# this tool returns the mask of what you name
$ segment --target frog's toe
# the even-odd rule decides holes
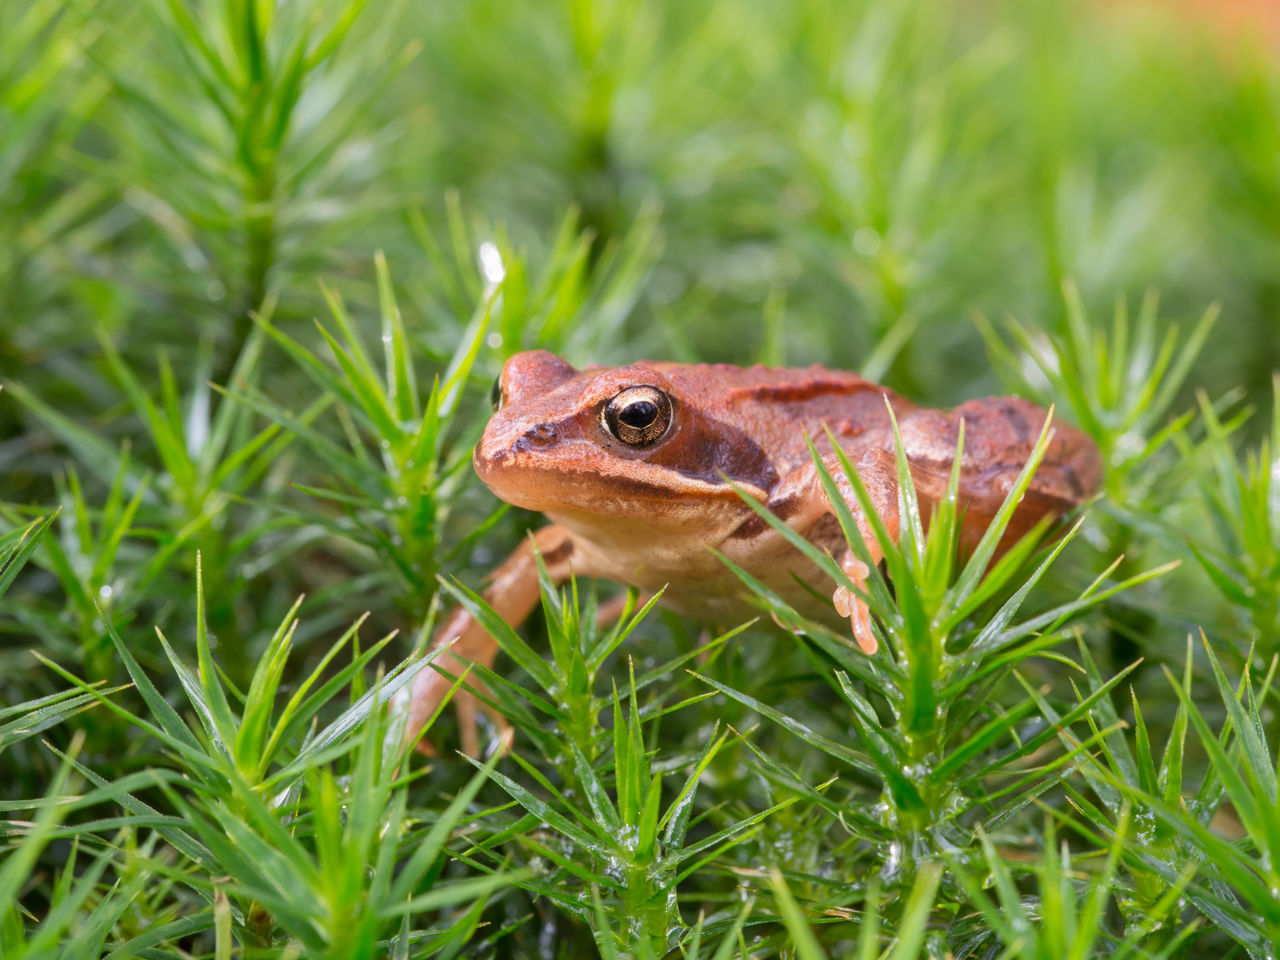
[[[867,655],[872,655],[878,651],[878,642],[872,628],[869,609],[865,601],[854,591],[842,585],[837,587],[832,596],[833,605],[840,616],[850,619],[853,629],[854,637],[860,649]],[[841,568],[855,586],[862,587],[870,575],[870,569],[867,564],[858,559],[851,550],[845,553],[841,560]]]
[[[483,755],[480,745],[477,708],[482,711],[494,730],[494,735],[490,742],[489,752],[497,751],[504,754],[509,750],[514,739],[514,729],[502,714],[489,706],[472,692],[459,689],[455,702],[458,717],[461,748],[462,752],[475,759],[481,759]],[[472,678],[471,683],[488,695],[488,689]]]
[[[854,610],[850,617],[853,627],[854,636],[862,652],[869,656],[874,655],[878,649],[878,642],[872,627],[869,608],[865,602],[855,596],[854,601]]]
[[[854,605],[857,598],[852,592],[845,587],[841,586],[834,591],[832,598],[832,602],[838,614],[843,617],[848,618],[852,617],[854,612]]]
[[[878,651],[878,641],[873,630],[868,606],[858,595],[844,586],[840,586],[834,592],[832,598],[833,604],[838,614],[849,619],[852,625],[854,638],[862,652],[870,657]]]

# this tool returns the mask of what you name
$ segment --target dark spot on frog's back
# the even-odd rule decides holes
[[[1079,502],[1087,498],[1088,494],[1082,481],[1073,464],[1064,461],[1056,466],[1057,472],[1067,485],[1073,498]]]
[[[1013,433],[1018,445],[1026,447],[1030,446],[1032,442],[1032,428],[1027,418],[1023,403],[1013,397],[1007,397],[997,400],[998,409],[1004,420]]]
[[[1010,403],[1006,409],[1006,415],[1011,426],[1015,433],[1018,443],[1024,446],[1031,445],[1031,426],[1027,419],[1023,410],[1017,405]]]

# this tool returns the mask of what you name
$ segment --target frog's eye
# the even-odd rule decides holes
[[[672,406],[670,398],[660,390],[649,386],[637,386],[623,390],[606,404],[601,415],[601,423],[606,432],[627,446],[640,447],[651,445],[665,435],[672,423]]]
[[[492,408],[495,412],[502,406],[503,396],[501,380],[501,375],[495,379],[492,387],[490,396]]]

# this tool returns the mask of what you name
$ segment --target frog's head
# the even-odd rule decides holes
[[[642,362],[621,367],[577,369],[547,351],[534,351],[513,356],[506,364],[494,391],[497,408],[473,456],[477,473],[498,497],[517,506],[560,515],[617,517],[660,526],[689,523],[701,517],[746,509],[724,478],[728,477],[749,493],[763,500],[777,477],[767,457],[742,430],[701,410],[705,396],[681,385],[675,366]]]

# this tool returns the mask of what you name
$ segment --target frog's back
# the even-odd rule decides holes
[[[830,448],[825,434],[828,428],[846,450],[885,443],[892,430],[884,398],[888,398],[899,418],[915,407],[887,388],[848,371],[830,370],[817,364],[803,369],[761,366],[741,367],[725,364],[691,364],[657,363],[650,365],[669,378],[678,391],[706,416],[740,430],[767,452],[779,474],[810,460],[804,437],[810,436],[822,451]]]

